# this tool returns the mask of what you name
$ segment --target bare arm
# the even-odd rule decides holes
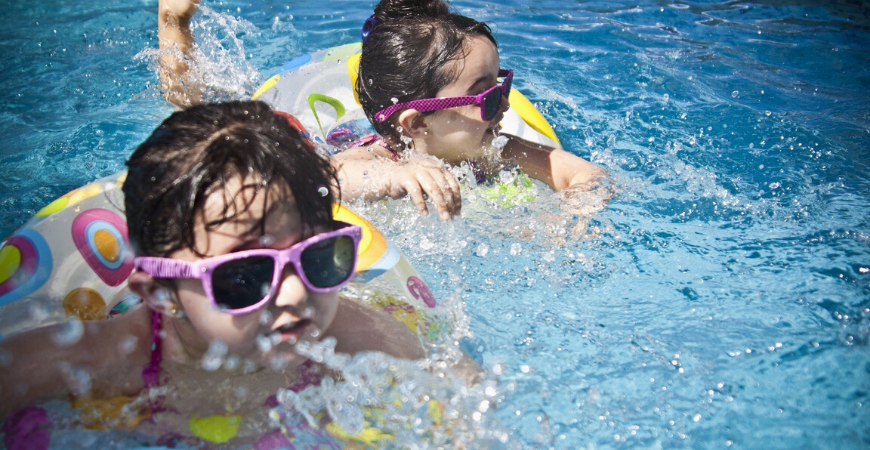
[[[590,184],[604,177],[606,173],[602,168],[584,159],[560,149],[556,149],[531,143],[512,136],[502,153],[503,157],[516,163],[526,173],[531,177],[542,181],[556,191],[560,191],[572,186],[578,186],[584,184]]]
[[[150,357],[150,314],[147,308],[141,307],[115,318],[96,322],[84,322],[81,337],[73,343],[67,343],[69,324],[61,324],[36,329],[13,336],[0,342],[0,394],[4,398],[0,405],[0,420],[17,409],[45,400],[70,395],[85,395],[92,392],[101,397],[122,394],[133,394],[143,388],[142,371]]]
[[[202,91],[189,76],[189,67],[185,59],[189,57],[194,46],[194,40],[189,25],[191,18],[198,8],[200,0],[159,0],[158,13],[158,39],[161,52],[160,63],[160,78],[166,100],[179,109],[201,102],[202,96]]]
[[[453,174],[448,171],[442,162],[434,158],[422,156],[394,161],[382,156],[378,151],[388,152],[378,148],[370,152],[371,147],[356,147],[335,155],[331,160],[340,180],[341,194],[344,200],[351,200],[361,198],[367,201],[376,201],[386,197],[395,198],[409,196],[423,216],[429,213],[426,201],[426,196],[438,213],[442,220],[448,220],[460,214],[462,201],[460,187]]]

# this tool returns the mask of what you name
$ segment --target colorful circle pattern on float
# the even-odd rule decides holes
[[[53,264],[53,258],[48,244],[41,234],[33,230],[23,229],[10,238],[0,250],[0,306],[33,293],[45,284],[51,275]]]
[[[128,248],[127,228],[125,220],[118,215],[108,210],[100,208],[94,208],[81,213],[73,220],[71,231],[74,244],[87,263],[103,282],[110,286],[117,286],[124,282],[133,270],[132,255]]]

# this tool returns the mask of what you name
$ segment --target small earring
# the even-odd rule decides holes
[[[157,306],[162,306],[167,313],[169,315],[176,318],[180,318],[184,315],[183,311],[180,311],[177,304],[177,300],[173,291],[165,287],[161,287],[154,291],[154,301]]]

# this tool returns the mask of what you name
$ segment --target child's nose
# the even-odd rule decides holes
[[[505,112],[510,109],[509,97],[508,96],[503,94],[502,97],[502,101],[500,105],[500,112],[504,113]]]
[[[307,302],[309,294],[305,285],[297,273],[296,273],[292,264],[288,264],[284,269],[281,276],[282,276],[274,302],[275,306],[282,308],[296,308],[302,306]]]

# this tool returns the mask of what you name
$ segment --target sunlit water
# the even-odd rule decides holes
[[[462,219],[449,223],[418,217],[408,202],[389,202],[361,208],[404,251],[468,334],[462,347],[488,370],[488,393],[417,374],[410,379],[429,385],[467,417],[469,447],[544,448],[867,448],[870,444],[870,198],[870,12],[855,2],[595,2],[510,0],[495,2],[454,2],[461,12],[491,23],[500,46],[502,66],[515,70],[515,83],[551,121],[566,148],[608,169],[614,194],[605,208],[591,214],[576,212],[579,204],[596,202],[583,196],[567,201],[541,188],[536,202],[509,209],[494,206],[469,187]],[[52,199],[93,179],[121,170],[126,157],[171,110],[160,96],[149,50],[156,47],[156,2],[12,2],[7,3],[0,41],[1,66],[0,234],[7,236]],[[278,66],[297,54],[355,41],[372,2],[330,2],[293,2],[205,2],[212,12],[198,16],[196,31],[206,53],[215,98],[245,98]],[[96,442],[107,435],[84,432],[60,435],[57,442]],[[316,398],[341,398],[350,386],[323,387]],[[419,402],[414,393],[387,392],[380,400],[404,398]],[[111,445],[135,445],[118,436]],[[318,407],[315,397],[295,401]]]

